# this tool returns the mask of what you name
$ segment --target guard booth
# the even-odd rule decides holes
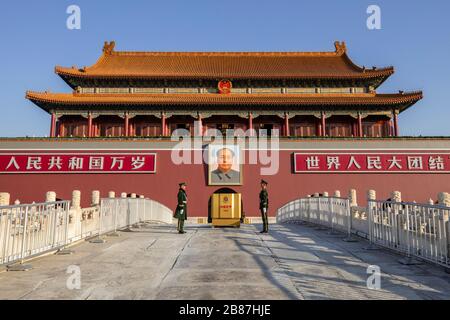
[[[211,198],[211,222],[213,227],[224,227],[228,226],[235,227],[240,227],[240,224],[242,216],[242,199],[241,194],[237,193],[214,193]]]

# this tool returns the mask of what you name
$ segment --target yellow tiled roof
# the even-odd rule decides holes
[[[199,105],[225,105],[229,106],[240,105],[281,105],[285,106],[308,105],[390,105],[412,104],[422,99],[422,92],[403,93],[393,94],[378,94],[374,93],[354,94],[161,94],[100,94],[70,93],[59,93],[37,92],[27,91],[26,98],[38,104],[43,103],[59,105],[190,105],[194,106]]]
[[[394,67],[366,69],[355,65],[348,56],[345,43],[335,42],[336,51],[332,52],[134,52],[114,51],[115,42],[105,43],[102,55],[96,63],[89,67],[78,68],[56,67],[55,72],[63,77],[92,78],[127,78],[150,79],[174,79],[178,78],[203,79],[330,79],[358,79],[383,78],[390,76],[394,71]]]

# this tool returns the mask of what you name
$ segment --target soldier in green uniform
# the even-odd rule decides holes
[[[183,228],[184,228],[184,222],[187,218],[187,197],[186,190],[187,184],[183,182],[179,184],[179,189],[177,197],[177,206],[173,217],[178,219],[178,225],[177,229],[180,234],[182,234],[186,233]]]
[[[260,209],[262,217],[263,223],[263,230],[259,233],[268,233],[268,204],[269,202],[267,188],[268,183],[264,180],[261,180],[261,190],[259,195],[260,205]]]

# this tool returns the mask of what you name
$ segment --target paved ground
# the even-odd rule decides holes
[[[27,272],[0,272],[0,299],[450,299],[450,276],[438,268],[427,264],[415,266],[405,266],[398,263],[399,257],[384,251],[367,251],[362,248],[368,245],[362,241],[355,243],[342,242],[342,236],[333,236],[310,227],[294,225],[272,225],[270,235],[260,235],[255,226],[246,225],[239,229],[212,229],[208,227],[191,226],[187,228],[188,234],[178,235],[173,226],[148,224],[131,232],[124,232],[117,238],[109,237],[104,244],[83,243],[74,248],[75,254],[67,256],[50,255],[32,262],[34,269]],[[374,264],[381,267],[381,290],[370,290],[366,288],[367,266]],[[81,290],[67,290],[66,283],[69,276],[66,272],[70,265],[79,266],[81,271]]]

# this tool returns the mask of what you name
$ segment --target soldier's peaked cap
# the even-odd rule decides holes
[[[183,182],[179,183],[179,185],[180,187],[184,185],[186,186],[188,185],[184,182]]]
[[[261,184],[265,184],[268,185],[268,182],[262,179],[261,182]]]

